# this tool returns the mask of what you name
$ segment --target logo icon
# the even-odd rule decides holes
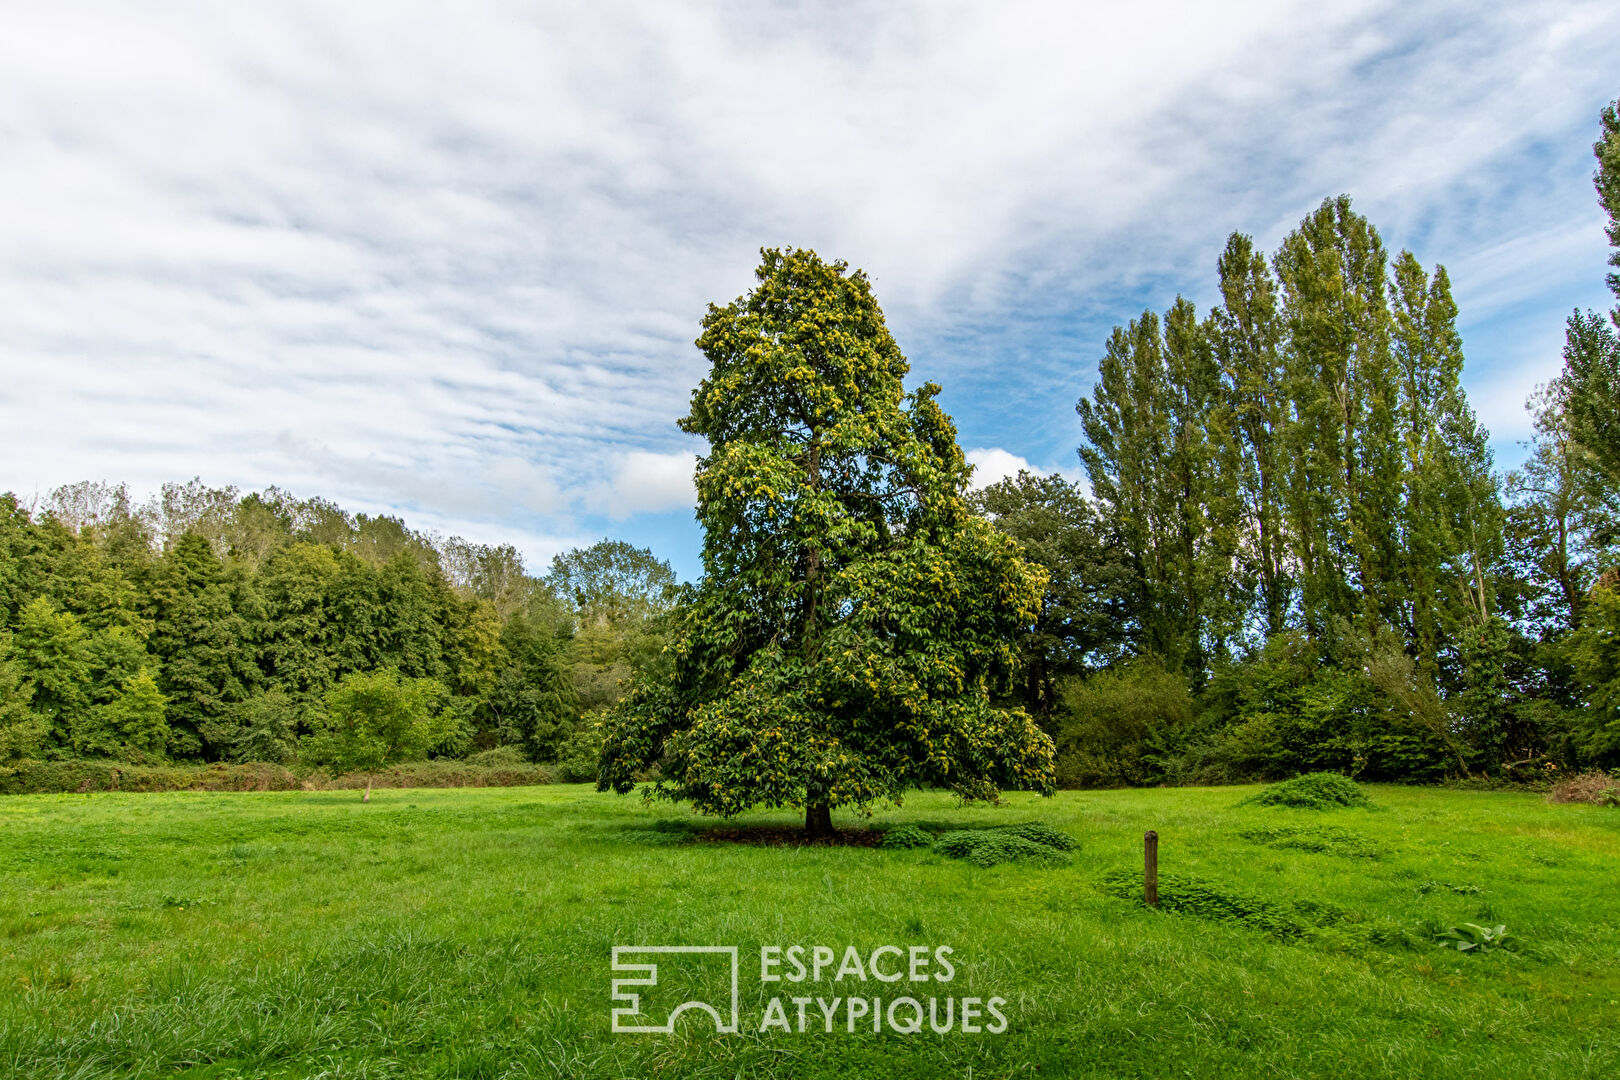
[[[640,1034],[673,1034],[679,1016],[690,1009],[705,1012],[714,1020],[716,1033],[735,1033],[739,1030],[738,995],[738,950],[736,946],[614,946],[612,950],[612,971],[632,973],[630,977],[614,978],[611,983],[612,1000],[618,1004],[612,1010],[612,1032],[617,1033]],[[671,1009],[662,1024],[646,1022],[654,1018],[642,1012],[643,993],[633,988],[651,989],[659,985],[660,969],[656,957],[681,955],[724,956],[729,964],[729,1011],[724,1011],[708,1001],[700,999],[685,1000]],[[712,962],[701,966],[703,975],[718,965]],[[672,959],[665,966],[672,968],[687,968]],[[641,963],[632,962],[641,958],[653,958]]]

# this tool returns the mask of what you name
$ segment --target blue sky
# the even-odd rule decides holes
[[[1063,3],[666,3],[478,4],[41,5],[0,15],[0,485],[28,498],[78,479],[128,480],[139,493],[174,478],[323,495],[355,510],[398,513],[415,527],[519,546],[536,571],[557,551],[610,534],[646,544],[692,575],[700,537],[690,520],[692,443],[673,426],[704,367],[691,342],[705,304],[743,291],[762,245],[806,245],[867,269],[916,377],[935,380],[985,478],[1015,466],[1074,471],[1075,399],[1087,391],[1108,328],[1182,294],[1207,307],[1224,236],[1249,231],[1268,250],[1324,196],[1347,191],[1396,249],[1449,267],[1461,309],[1470,394],[1505,466],[1517,461],[1525,395],[1557,370],[1563,320],[1572,307],[1606,307],[1603,222],[1590,182],[1598,110],[1619,94],[1620,9],[1605,3],[1145,3],[1115,10]]]

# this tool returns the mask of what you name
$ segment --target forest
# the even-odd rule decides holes
[[[998,703],[1024,709],[1053,740],[1060,786],[1230,783],[1328,769],[1371,780],[1537,782],[1620,760],[1620,311],[1570,313],[1561,371],[1528,402],[1535,429],[1521,466],[1500,472],[1466,395],[1458,309],[1445,268],[1387,250],[1377,229],[1343,196],[1324,200],[1269,255],[1235,232],[1214,265],[1220,303],[1202,314],[1184,298],[1113,329],[1079,411],[1085,483],[1027,473],[969,492],[966,471],[954,481],[981,520],[1011,538],[1046,582],[1033,618],[1011,633],[1015,658],[991,690]],[[0,763],[24,758],[339,763],[333,739],[363,701],[381,694],[416,727],[395,754],[556,762],[564,780],[596,777],[602,719],[634,683],[668,681],[670,614],[703,586],[683,586],[653,553],[611,540],[559,556],[544,575],[529,575],[515,549],[424,535],[392,517],[351,514],[324,500],[207,487],[193,480],[135,506],[126,487],[90,481],[58,489],[36,505],[0,496]],[[1603,113],[1595,180],[1611,243],[1620,252],[1620,120],[1613,105]]]
[[[675,574],[649,553],[612,540],[559,555],[544,578],[527,575],[516,549],[416,534],[396,518],[350,514],[323,499],[300,500],[276,489],[247,495],[194,482],[168,485],[145,505],[133,506],[125,486],[88,482],[57,489],[37,508],[0,496],[0,759],[98,757],[141,763],[169,761],[318,761],[333,711],[379,688],[430,736],[415,749],[422,756],[488,756],[562,763],[563,778],[590,779],[596,751],[589,716],[615,701],[628,673],[658,664],[661,622],[675,593]]]

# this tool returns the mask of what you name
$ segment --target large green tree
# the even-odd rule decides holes
[[[702,580],[687,593],[674,620],[672,677],[639,684],[607,723],[598,786],[624,792],[656,765],[655,794],[690,802],[700,812],[730,816],[757,805],[802,807],[810,834],[831,832],[831,808],[899,800],[909,787],[938,783],[969,799],[993,799],[1002,785],[1051,789],[1053,744],[1022,710],[996,708],[990,694],[1014,664],[1013,637],[1035,619],[1044,576],[1021,558],[1016,543],[972,512],[964,496],[970,472],[932,384],[905,392],[906,362],[889,332],[865,275],[805,250],[765,250],[755,289],[727,306],[710,306],[697,344],[712,365],[680,426],[709,442],[697,470],[698,515],[705,531]]]
[[[1059,681],[1107,665],[1120,657],[1127,643],[1123,631],[1135,618],[1130,589],[1133,568],[1106,519],[1084,495],[1079,486],[1061,477],[1020,472],[973,493],[973,507],[1019,543],[1027,559],[1046,570],[1048,582],[1035,621],[1018,635],[1019,669],[1014,692],[1028,710],[1045,721],[1057,706]]]

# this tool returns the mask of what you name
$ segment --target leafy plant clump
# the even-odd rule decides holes
[[[1473,953],[1502,949],[1510,950],[1516,947],[1516,939],[1511,938],[1504,923],[1491,928],[1471,923],[1465,923],[1460,926],[1451,927],[1437,935],[1437,942],[1441,948]]]
[[[1078,848],[1079,844],[1074,838],[1043,824],[1032,822],[970,830],[960,830],[946,833],[932,846],[935,852],[983,867],[1012,862],[1021,862],[1047,866],[1069,865],[1069,852]]]
[[[1620,808],[1620,778],[1601,771],[1591,771],[1570,778],[1555,785],[1549,795],[1549,801],[1556,803],[1580,802]]]
[[[1244,840],[1276,848],[1293,849],[1352,858],[1378,858],[1383,850],[1371,839],[1354,831],[1334,826],[1316,825],[1293,826],[1287,825],[1253,826],[1242,830],[1238,833]]]
[[[1332,925],[1346,920],[1349,915],[1334,908],[1314,903],[1284,904],[1234,891],[1193,875],[1161,872],[1158,878],[1158,900],[1160,909],[1213,920],[1239,924],[1275,937],[1298,938],[1317,926]],[[1141,871],[1119,868],[1103,876],[1103,891],[1115,896],[1141,900],[1144,894]]]
[[[910,849],[928,847],[934,844],[934,837],[926,831],[914,825],[905,825],[885,831],[879,845],[880,847],[892,849]]]
[[[1340,807],[1367,807],[1372,805],[1364,790],[1353,780],[1339,773],[1325,771],[1309,773],[1270,785],[1258,793],[1244,800],[1240,805],[1248,804],[1311,809],[1328,809]]]

